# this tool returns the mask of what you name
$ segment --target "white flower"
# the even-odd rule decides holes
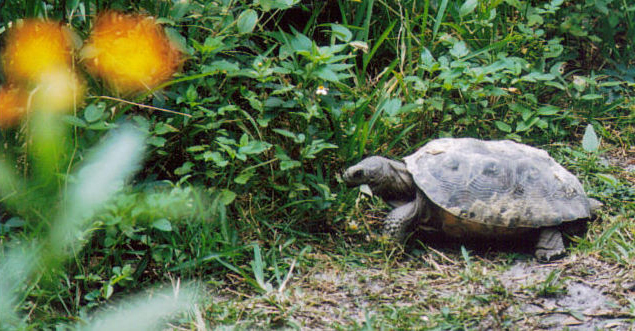
[[[322,85],[319,85],[315,93],[318,95],[327,95],[328,93],[328,88],[327,88]]]

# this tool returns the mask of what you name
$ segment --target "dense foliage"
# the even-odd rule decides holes
[[[22,202],[9,203],[0,223],[0,256],[22,241],[38,238],[48,230],[52,209],[60,208],[68,182],[77,181],[71,171],[110,130],[127,122],[140,127],[149,136],[145,162],[130,184],[91,219],[91,227],[80,234],[84,247],[46,277],[54,281],[42,282],[34,276],[17,310],[30,312],[24,323],[37,328],[70,321],[114,296],[171,278],[195,278],[221,283],[228,273],[237,275],[256,291],[266,293],[285,284],[294,267],[320,238],[349,227],[357,192],[345,190],[339,178],[342,168],[366,155],[404,156],[434,137],[467,136],[491,139],[508,138],[538,146],[571,145],[556,151],[559,159],[580,174],[594,196],[610,201],[617,198],[633,206],[635,192],[611,175],[592,176],[591,172],[604,172],[596,151],[586,151],[578,144],[589,123],[607,148],[628,148],[635,139],[635,25],[635,6],[622,0],[548,1],[498,0],[353,1],[273,0],[243,1],[102,1],[78,0],[74,1],[0,1],[0,36],[21,17],[43,17],[61,20],[85,42],[97,12],[108,9],[154,15],[186,58],[179,73],[157,88],[139,95],[119,95],[94,77],[86,74],[89,94],[83,106],[62,119],[71,135],[62,136],[65,154],[51,170],[43,171],[54,183],[41,183],[24,126],[0,131],[2,160],[15,160],[15,170],[32,183]],[[2,203],[11,192],[2,191]]]

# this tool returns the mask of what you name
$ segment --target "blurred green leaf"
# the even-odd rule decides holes
[[[243,154],[259,154],[269,149],[272,145],[269,143],[262,141],[256,140],[252,140],[247,143],[247,145],[243,146],[242,146],[238,149],[238,153]]]
[[[168,219],[164,218],[162,218],[157,220],[152,223],[152,227],[159,230],[166,232],[168,232],[172,231],[172,227],[171,223]]]
[[[223,189],[220,193],[220,201],[225,205],[229,205],[235,200],[236,196],[237,196],[235,192],[232,191],[227,189]]]
[[[618,188],[619,184],[619,180],[615,177],[613,175],[609,174],[597,173],[599,174],[595,174],[597,178],[598,178],[603,182],[613,188]]]
[[[251,33],[254,29],[256,25],[258,19],[258,15],[255,10],[251,9],[247,9],[240,14],[237,20],[237,26],[238,32],[243,34],[247,33]]]
[[[598,150],[599,146],[599,140],[592,125],[588,124],[585,130],[585,132],[582,139],[582,146],[585,151],[590,152],[594,152]]]
[[[86,121],[90,123],[98,120],[101,119],[105,109],[105,104],[101,103],[97,104],[92,103],[86,107],[84,111],[84,117]]]
[[[478,0],[466,0],[461,6],[459,9],[459,15],[462,17],[467,15],[473,12],[478,4]]]
[[[450,51],[451,55],[456,58],[460,58],[465,56],[469,54],[469,51],[465,42],[461,41],[456,43],[455,43]]]
[[[331,27],[333,35],[339,40],[346,43],[352,40],[353,35],[349,29],[342,25],[338,24],[331,24]]]
[[[501,121],[496,121],[494,122],[497,128],[502,131],[507,133],[511,133],[512,129],[511,126]]]

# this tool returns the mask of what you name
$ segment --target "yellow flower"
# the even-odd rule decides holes
[[[11,85],[6,85],[1,87],[0,88],[0,127],[5,128],[16,124],[27,111],[28,93],[21,88]]]
[[[169,79],[178,68],[181,62],[181,55],[171,43],[161,28],[153,18],[137,15],[131,15],[110,11],[100,14],[95,22],[90,38],[81,52],[81,57],[90,73],[103,79],[113,88],[120,93],[132,93],[150,89]]]
[[[57,22],[30,19],[16,23],[9,31],[5,48],[2,54],[2,64],[6,75],[9,81],[20,82],[30,82],[37,81],[41,73],[54,69],[70,67],[72,59],[73,46],[70,31],[65,28]]]

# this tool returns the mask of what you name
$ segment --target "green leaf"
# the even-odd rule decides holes
[[[595,0],[595,7],[598,11],[604,15],[608,15],[609,13],[609,9],[608,9],[606,0]],[[611,2],[610,0],[609,2]]]
[[[459,15],[462,17],[473,12],[478,4],[478,0],[468,0],[463,3],[459,9]]]
[[[381,110],[382,110],[389,116],[395,116],[398,114],[402,104],[401,100],[398,98],[394,98],[387,101],[382,105]]]
[[[166,139],[162,137],[152,136],[147,139],[147,143],[148,143],[151,145],[158,147],[163,147],[165,144],[167,140]]]
[[[527,26],[529,26],[530,27],[534,25],[542,25],[544,21],[543,22],[543,18],[539,15],[535,14],[532,14],[527,16],[527,21],[528,19]]]
[[[190,162],[191,161],[186,161],[182,166],[176,169],[175,168],[174,174],[180,176],[182,176],[186,174],[191,172],[191,170],[194,166],[194,163]]]
[[[250,141],[247,145],[243,146],[242,146],[238,149],[238,153],[243,154],[258,154],[263,152],[269,149],[272,145],[269,143],[261,141],[253,140],[255,141]]]
[[[552,105],[547,105],[549,106],[544,106],[539,109],[538,108],[537,114],[539,115],[546,116],[550,116],[555,115],[561,110],[557,107]]]
[[[520,132],[525,131],[531,128],[539,119],[538,117],[534,117],[527,120],[518,123],[516,128],[516,132]]]
[[[602,99],[603,97],[602,95],[596,94],[586,94],[581,97],[582,100],[593,100]]]
[[[265,278],[264,274],[265,264],[262,258],[260,247],[258,244],[254,244],[253,249],[254,247],[254,258],[251,263],[252,268],[254,276],[256,280],[257,284],[260,288],[259,289],[265,292],[271,292],[272,288],[271,284],[265,282]]]
[[[595,174],[597,178],[598,178],[603,182],[608,185],[614,188],[617,188],[619,185],[619,180],[615,177],[613,175],[609,174],[597,173],[599,174]]]
[[[68,124],[70,124],[77,127],[83,128],[87,127],[87,123],[82,119],[72,115],[64,115],[62,118],[62,120]]]
[[[187,147],[186,150],[188,152],[193,153],[200,152],[205,150],[210,146],[206,145],[192,145],[194,146]]]
[[[316,76],[324,80],[333,82],[337,82],[340,80],[339,79],[336,73],[326,66],[324,66],[315,71]]]
[[[331,27],[333,35],[339,40],[343,42],[347,42],[351,41],[353,36],[350,30],[344,26],[339,24],[331,24]]]
[[[456,58],[460,58],[469,54],[468,48],[466,43],[462,41],[455,43],[450,51],[451,55]]]
[[[247,9],[240,14],[237,20],[237,26],[238,32],[243,34],[247,33],[251,33],[254,29],[256,25],[258,19],[258,15],[255,10],[251,9]]]
[[[261,5],[260,6],[264,12],[269,11],[273,9],[287,9],[298,3],[301,0],[257,0],[253,3],[259,5]]]
[[[172,4],[172,7],[170,11],[170,15],[173,19],[178,20],[180,20],[186,14],[190,7],[190,6],[194,6],[188,1],[177,1]]]
[[[157,220],[152,223],[152,227],[161,231],[169,232],[172,231],[172,227],[170,221],[164,218],[162,218]]]
[[[585,132],[582,141],[582,146],[585,151],[590,152],[594,152],[598,150],[599,146],[599,140],[596,134],[592,125],[588,124],[585,130]]]
[[[293,39],[290,40],[289,45],[293,51],[297,52],[302,51],[306,51],[310,52],[310,49],[311,51],[313,45],[313,41],[306,36],[300,33],[296,33]]]
[[[269,98],[265,100],[264,105],[265,107],[272,108],[277,108],[283,106],[284,102],[285,101],[277,97],[269,97]]]
[[[323,139],[318,139],[311,142],[311,145],[306,146],[302,149],[301,154],[304,158],[312,159],[315,158],[317,154],[326,149],[334,149],[338,148],[338,146],[330,143],[326,143]]]
[[[425,67],[429,69],[436,61],[431,53],[427,48],[423,47],[421,54],[421,62]]]
[[[280,163],[280,170],[288,170],[294,168],[300,167],[301,166],[301,162],[294,160],[282,160]]]
[[[447,8],[448,2],[448,0],[441,0],[441,2],[438,8],[434,26],[433,27],[433,36],[432,40],[435,41],[438,32],[441,25],[442,24],[444,15]]]
[[[243,171],[245,172],[241,172],[234,180],[235,183],[243,185],[246,184],[249,179],[254,176],[255,173],[252,171]]]
[[[524,5],[519,2],[521,1],[517,0],[504,0],[504,2],[514,7],[519,10],[524,8]]]
[[[203,157],[206,162],[211,160],[212,161],[217,165],[215,166],[222,167],[220,168],[227,166],[230,162],[224,158],[220,153],[220,152],[216,151],[210,152],[208,151],[203,154]]]
[[[237,195],[236,193],[232,191],[227,189],[223,189],[220,193],[219,198],[221,202],[222,203],[226,206],[232,203],[235,199]]]
[[[105,109],[105,104],[101,103],[99,104],[91,104],[86,107],[84,111],[84,118],[87,122],[91,123],[101,119]]]
[[[165,28],[164,30],[166,34],[166,35],[172,44],[180,51],[185,54],[189,53],[187,45],[187,41],[185,37],[182,35],[176,30],[172,28]]]
[[[541,81],[547,81],[554,80],[555,78],[554,74],[549,73],[549,74],[535,71],[521,77],[521,80],[532,82]]]
[[[501,121],[495,121],[495,126],[500,130],[507,133],[511,133],[512,130],[511,126]]]

